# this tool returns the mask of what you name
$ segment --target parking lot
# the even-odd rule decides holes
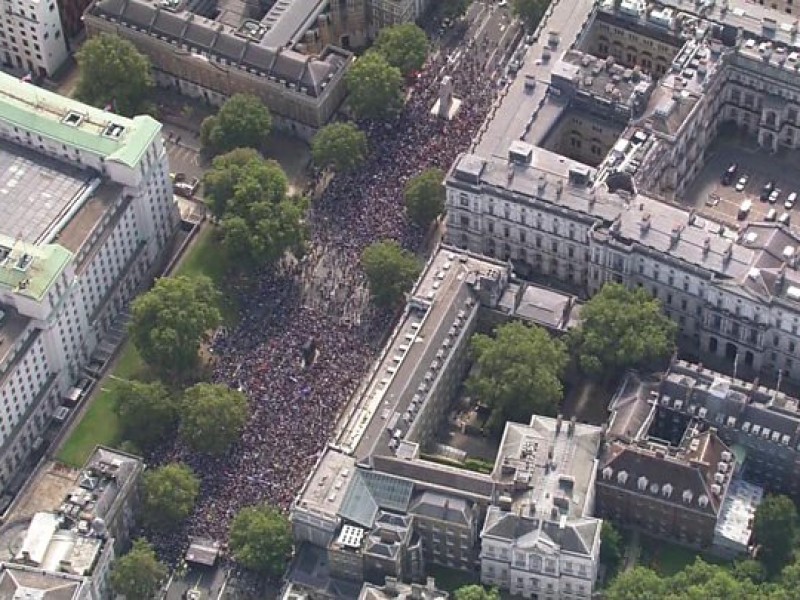
[[[697,208],[699,213],[727,224],[732,225],[765,220],[771,208],[775,210],[774,215],[777,219],[784,213],[788,213],[791,228],[800,228],[800,200],[789,210],[783,205],[791,192],[800,192],[800,172],[797,168],[800,152],[784,150],[774,154],[752,147],[735,147],[733,143],[743,143],[737,140],[727,140],[714,144],[709,152],[710,158],[684,196],[684,203]],[[774,195],[774,202],[761,200],[762,191],[768,182],[773,182],[778,193]],[[726,171],[733,163],[737,167],[728,184],[723,184],[722,179]],[[744,200],[750,200],[751,207],[747,216],[739,214]]]

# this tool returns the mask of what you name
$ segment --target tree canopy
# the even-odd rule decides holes
[[[403,301],[404,295],[409,289],[421,271],[421,264],[412,253],[404,249],[395,241],[389,240],[374,243],[365,249],[362,254],[361,260],[369,285],[374,302],[381,307],[388,308],[396,306]]]
[[[422,227],[427,227],[444,212],[446,193],[443,182],[445,175],[441,169],[435,168],[429,168],[409,180],[405,188],[404,195],[408,215],[413,222]]]
[[[429,51],[429,43],[425,32],[412,22],[383,28],[380,32],[374,44],[374,49],[384,56],[389,65],[398,68],[403,75],[407,75],[414,71],[418,71],[423,67]]]
[[[110,578],[111,587],[116,594],[122,595],[129,600],[146,600],[154,597],[159,588],[161,582],[167,577],[167,568],[159,562],[151,545],[142,538],[134,542],[131,550],[113,563]]]
[[[249,569],[277,578],[283,574],[292,546],[292,538],[289,522],[285,515],[275,508],[268,505],[244,508],[237,514],[232,523],[230,535],[230,547],[236,560]]]
[[[215,158],[210,169],[204,177],[204,189],[207,201],[214,215],[222,221],[223,244],[232,264],[255,266],[268,265],[282,258],[287,251],[300,255],[304,252],[306,235],[305,214],[308,202],[302,197],[289,195],[288,179],[279,164],[273,160],[265,160],[252,149],[237,149]]]
[[[248,405],[246,397],[240,392],[222,385],[199,383],[184,391],[180,429],[182,437],[192,449],[198,452],[215,455],[223,454],[239,437],[248,419]]]
[[[349,103],[357,118],[379,119],[384,118],[396,113],[403,107],[403,76],[399,69],[390,65],[381,53],[370,51],[358,59],[348,71],[346,75]]]
[[[113,112],[130,117],[146,111],[148,96],[154,84],[149,59],[137,50],[131,42],[116,35],[102,33],[87,40],[76,54],[80,74],[75,93],[76,98],[88,104],[102,108],[109,107]]]
[[[737,569],[729,570],[725,566],[709,564],[698,558],[695,562],[672,576],[662,577],[648,568],[638,567],[619,574],[606,589],[603,596],[605,600],[750,600],[756,598],[760,600],[790,600],[797,597],[796,564],[786,567],[779,578],[772,582],[761,583],[748,577],[737,576]]]
[[[180,463],[171,463],[145,473],[143,487],[143,518],[150,527],[162,531],[175,529],[187,518],[192,511],[200,489],[200,481],[189,467]]]
[[[114,391],[115,411],[119,418],[123,439],[131,441],[139,450],[151,450],[158,444],[164,441],[177,425],[178,410],[175,400],[167,388],[159,381],[148,383],[137,381],[116,381]]]
[[[607,567],[611,572],[615,572],[622,557],[623,547],[622,539],[619,533],[608,520],[604,520],[601,531],[601,536],[600,559]]]
[[[463,586],[455,590],[454,595],[454,600],[500,600],[500,594],[495,588],[488,590],[480,585],[469,585],[467,586]]]
[[[163,375],[185,375],[197,366],[200,343],[205,333],[219,325],[221,316],[218,306],[218,294],[210,279],[204,276],[192,277],[172,277],[159,279],[151,290],[139,296],[132,304],[132,318],[129,328],[133,342],[145,362],[157,372]]]
[[[257,96],[246,94],[235,94],[224,103],[217,114],[206,118],[201,125],[201,143],[204,147],[215,153],[223,153],[239,148],[248,148],[261,149],[265,144],[272,127],[272,120],[270,112]]]
[[[563,388],[560,378],[567,364],[568,358],[566,348],[561,341],[550,336],[545,329],[515,321],[497,327],[494,338],[483,334],[475,334],[470,342],[476,361],[476,369],[467,381],[467,389],[478,401],[487,405],[492,411],[487,425],[496,432],[501,432],[507,420],[528,422],[531,414],[552,415],[563,396]]]
[[[549,0],[512,0],[512,9],[515,15],[519,17],[525,24],[527,28],[531,31],[535,30],[539,23],[542,19],[549,5]]]
[[[343,172],[350,171],[363,164],[367,156],[367,139],[365,134],[355,125],[351,123],[332,123],[322,128],[313,138],[311,148],[314,162],[321,167],[333,167],[336,171]]]
[[[795,505],[790,498],[780,495],[771,495],[763,500],[756,511],[753,527],[755,541],[760,546],[759,557],[770,575],[777,573],[789,562],[796,539],[797,527],[797,513]]]
[[[658,300],[653,298],[642,288],[631,290],[619,284],[608,283],[581,310],[581,325],[570,333],[570,340],[573,352],[577,356],[581,369],[588,374],[596,375],[616,372],[633,367],[648,367],[668,358],[674,351],[677,326],[661,312],[661,306]]]

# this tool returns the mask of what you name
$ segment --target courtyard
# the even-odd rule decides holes
[[[776,219],[784,212],[788,213],[791,227],[796,228],[800,223],[800,217],[794,214],[800,210],[800,201],[791,209],[784,208],[784,203],[791,192],[800,192],[800,174],[796,167],[800,158],[800,151],[781,150],[776,153],[768,152],[757,147],[754,139],[737,136],[721,136],[714,141],[708,150],[706,163],[684,195],[682,203],[694,208],[701,215],[722,223],[731,228],[736,228],[748,222],[764,221],[770,210],[774,208]],[[779,193],[775,203],[761,200],[761,192],[767,182],[772,182]],[[729,184],[723,184],[722,177],[728,168],[735,164],[737,168]],[[741,203],[750,200],[751,207],[747,215],[740,214]],[[737,191],[737,183],[743,178],[744,185]]]

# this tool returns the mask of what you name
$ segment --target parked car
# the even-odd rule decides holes
[[[748,215],[752,207],[752,203],[750,199],[745,199],[741,204],[739,208],[738,217],[739,220],[744,220]]]
[[[770,194],[775,190],[775,185],[773,181],[768,181],[763,187],[761,191],[760,198],[761,202],[769,200]]]
[[[730,185],[733,181],[738,169],[737,163],[731,163],[723,174],[721,179],[722,185]]]
[[[744,190],[747,184],[749,178],[748,175],[744,174],[738,180],[735,186],[735,190],[739,192],[745,191]]]
[[[790,221],[790,214],[787,212],[783,212],[778,219],[778,223],[789,226]]]
[[[797,200],[798,196],[798,192],[789,193],[785,202],[784,203],[784,208],[788,210],[793,208]]]
[[[773,189],[769,196],[769,201],[772,205],[773,204],[777,203],[781,193],[781,190],[777,189]]]
[[[766,215],[765,216],[764,220],[768,222],[772,222],[776,221],[778,214],[777,215],[777,210],[774,208],[770,208]]]

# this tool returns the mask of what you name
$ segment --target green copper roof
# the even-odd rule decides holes
[[[50,92],[6,74],[0,72],[0,121],[62,144],[102,156],[107,160],[119,162],[131,168],[135,167],[150,144],[160,134],[161,124],[150,116],[139,116],[129,119]],[[125,127],[117,139],[104,134],[110,122]],[[72,126],[63,120],[71,111],[82,116],[81,123]]]
[[[68,264],[72,258],[72,253],[58,244],[49,244],[41,246],[34,246],[15,241],[5,236],[0,236],[0,246],[7,248],[13,248],[10,254],[0,262],[0,287],[8,289],[16,294],[24,296],[40,301],[45,297],[50,287]],[[26,261],[30,261],[26,268],[20,268]],[[27,257],[23,262],[23,256]]]

